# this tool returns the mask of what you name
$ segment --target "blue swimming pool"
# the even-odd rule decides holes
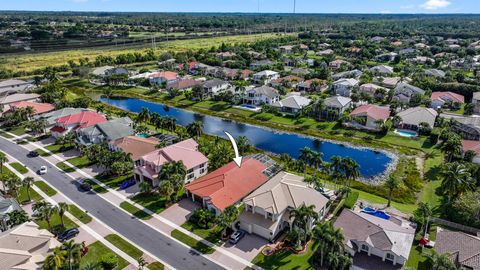
[[[382,211],[378,210],[368,207],[367,207],[362,210],[363,213],[369,214],[383,219],[388,220],[390,219],[390,215]]]
[[[400,136],[405,137],[417,137],[418,135],[418,133],[414,131],[410,130],[401,129],[397,129],[393,132]]]

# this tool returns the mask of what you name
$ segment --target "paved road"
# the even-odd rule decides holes
[[[36,171],[43,165],[48,166],[48,173],[44,176],[45,180],[55,187],[64,194],[91,214],[130,240],[172,266],[178,269],[206,270],[223,269],[222,267],[195,253],[194,251],[183,246],[130,216],[94,193],[81,193],[77,188],[73,180],[62,171],[57,169],[46,162],[41,157],[33,158],[26,157],[28,151],[22,147],[5,139],[0,137],[0,150],[14,157],[34,171]]]

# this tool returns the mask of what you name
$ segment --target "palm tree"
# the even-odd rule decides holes
[[[79,264],[81,257],[81,255],[82,245],[74,242],[74,240],[70,240],[62,244],[61,250],[65,251],[66,257],[66,262],[69,270],[72,270],[74,266]]]
[[[252,146],[249,140],[246,136],[239,136],[237,140],[237,144],[240,156],[245,154],[250,150]]]
[[[53,253],[51,253],[46,257],[43,265],[43,269],[46,270],[60,270],[64,266],[66,259],[66,252],[58,247],[54,249]]]
[[[170,204],[172,200],[172,196],[175,191],[175,189],[171,181],[161,181],[158,188],[159,192],[166,198],[166,205],[168,205]]]
[[[441,173],[443,179],[441,185],[441,189],[444,195],[448,196],[448,202],[452,202],[452,199],[456,198],[462,193],[468,190],[473,190],[475,187],[475,183],[467,167],[463,164],[457,162],[453,163],[447,163],[444,167]]]
[[[3,152],[0,152],[0,174],[3,174],[3,164],[7,162],[8,162],[8,160],[6,156]]]
[[[22,186],[25,187],[29,202],[31,201],[31,197],[30,190],[31,186],[34,182],[34,178],[32,177],[26,177],[20,182],[22,182]]]
[[[446,162],[451,162],[455,156],[460,155],[462,150],[462,145],[460,136],[454,133],[450,134],[446,141],[442,142],[441,148],[444,152],[445,154],[445,158]]]
[[[6,187],[8,188],[8,192],[16,199],[18,200],[19,187],[21,183],[21,180],[16,175],[10,174],[7,176],[6,183]]]
[[[54,206],[53,208],[50,204],[46,205],[46,206],[39,209],[38,217],[40,220],[44,220],[47,224],[49,232],[51,229],[51,219],[54,214],[56,210]]]
[[[315,206],[311,205],[307,206],[303,204],[303,205],[298,208],[294,209],[290,212],[290,219],[293,219],[293,226],[296,226],[303,229],[305,234],[304,237],[304,241],[305,245],[307,243],[307,239],[310,234],[312,226],[313,221],[317,219],[318,218],[318,214],[315,210]]]
[[[64,217],[65,213],[69,210],[69,205],[67,203],[63,202],[59,202],[55,210],[58,214],[61,220],[62,227],[65,228]]]
[[[430,269],[433,270],[456,270],[458,269],[454,264],[450,258],[448,254],[439,254],[434,251],[428,255],[428,261],[430,264]]]
[[[426,224],[428,219],[432,214],[433,213],[432,209],[428,203],[420,202],[417,209],[414,211],[414,215],[416,222],[420,224],[421,226],[422,227],[420,231],[422,231],[424,225],[425,226]],[[425,230],[427,229],[426,227]]]
[[[350,186],[350,181],[355,181],[360,175],[360,167],[356,161],[349,157],[347,157],[342,159],[342,163],[344,175],[347,180],[347,186]]]
[[[227,227],[230,225],[237,219],[239,212],[236,206],[232,205],[232,206],[227,207],[216,219],[217,224],[224,228],[223,233],[223,235],[225,235]]]
[[[331,236],[332,227],[330,222],[325,222],[327,223],[322,223],[318,224],[314,231],[314,237],[317,241],[318,245],[317,253],[320,253],[320,266],[322,269],[324,262],[325,256],[329,250],[330,248],[330,244],[332,241],[332,234]]]
[[[139,257],[137,260],[138,265],[138,269],[141,270],[143,270],[147,264],[147,263],[143,257]]]
[[[199,121],[196,121],[191,123],[186,126],[187,130],[187,131],[191,137],[197,138],[201,136],[203,133],[203,123]]]
[[[89,262],[85,264],[81,269],[82,270],[103,270],[103,267],[98,263],[93,263]]]
[[[141,193],[145,193],[146,194],[151,192],[152,188],[151,184],[150,183],[146,181],[142,181],[139,185],[139,188]]]
[[[311,164],[312,159],[313,155],[313,151],[308,147],[305,147],[301,149],[300,150],[299,160],[303,161],[306,164]],[[306,165],[304,169],[304,173],[306,176]]]
[[[312,165],[315,169],[315,176],[322,165],[323,163],[323,158],[322,160],[323,155],[324,154],[316,151],[312,151],[311,158],[311,167]]]
[[[396,177],[391,175],[387,180],[385,183],[385,184],[389,191],[387,208],[391,206],[391,203],[393,192],[396,189],[400,186],[400,181]]]
[[[141,111],[140,112],[137,117],[137,119],[141,122],[147,122],[150,118],[150,114],[151,116],[150,110],[148,108],[142,107]]]
[[[21,210],[15,210],[7,214],[8,220],[8,224],[10,227],[11,228],[24,223],[28,221],[29,219],[28,215],[25,211]]]

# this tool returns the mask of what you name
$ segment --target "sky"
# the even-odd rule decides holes
[[[22,10],[45,11],[113,11],[136,12],[240,12],[289,13],[293,11],[293,0],[0,0],[0,10]],[[296,13],[303,13],[480,13],[480,5],[479,0],[296,0]]]

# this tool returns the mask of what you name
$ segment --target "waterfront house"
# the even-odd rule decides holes
[[[61,117],[55,120],[55,124],[50,130],[54,138],[60,137],[70,132],[74,132],[81,131],[81,129],[87,128],[94,125],[107,121],[107,119],[102,115],[95,112],[89,111],[82,111],[82,112]]]
[[[346,97],[350,97],[352,93],[353,90],[359,85],[359,81],[355,79],[351,78],[347,78],[349,79],[340,79],[334,82],[333,85],[333,90],[336,95],[338,95]]]
[[[107,143],[126,136],[134,135],[134,131],[132,127],[133,121],[128,117],[124,117],[122,118],[118,118],[99,123],[82,129],[78,129],[76,133],[77,137],[77,141],[81,144],[87,146],[94,144],[100,144],[105,142]]]
[[[225,81],[218,79],[214,79],[212,80],[206,81],[203,85],[204,93],[209,96],[214,96],[218,94],[223,91],[227,90],[227,89],[232,87],[232,85],[226,81]]]
[[[271,87],[267,86],[262,86],[247,90],[243,98],[244,102],[244,103],[257,106],[265,104],[272,105],[280,99],[280,95],[277,90]]]
[[[419,128],[421,123],[425,123],[428,124],[429,128],[433,128],[435,123],[436,118],[438,114],[434,109],[430,108],[418,107],[413,107],[415,108],[410,108],[400,112],[397,115],[400,117],[401,121],[398,126],[403,129],[407,129],[417,131]]]
[[[437,109],[442,107],[447,104],[450,103],[450,107],[456,108],[456,109],[460,108],[461,105],[464,104],[464,96],[451,92],[433,92],[431,96],[431,108]]]
[[[376,130],[379,128],[379,123],[384,123],[390,116],[390,109],[387,107],[383,107],[371,104],[366,104],[358,107],[353,110],[350,114],[356,127],[359,127],[367,129]]]
[[[253,81],[255,84],[264,85],[268,84],[277,79],[280,78],[280,74],[277,72],[269,70],[266,70],[253,74]]]
[[[168,84],[174,83],[181,79],[180,78],[179,76],[176,72],[168,71],[162,71],[160,72],[156,72],[152,74],[149,76],[149,80],[151,84],[161,85],[165,83]]]
[[[361,212],[356,212],[345,208],[336,220],[334,224],[335,228],[341,229],[345,238],[344,246],[353,258],[353,264],[356,269],[391,269],[391,265],[399,265],[400,267],[405,264],[408,259],[415,235],[415,225],[408,221],[399,217],[391,216],[387,220],[376,216]],[[375,268],[370,267],[375,264]]]
[[[329,119],[335,120],[336,119],[352,106],[352,101],[350,98],[341,96],[335,96],[333,97],[326,98],[323,102],[322,106],[318,106],[314,108],[314,110],[318,118]]]
[[[422,95],[426,92],[422,89],[414,86],[404,82],[400,82],[395,88],[394,91],[394,95],[392,99],[398,102],[403,103],[409,103],[411,99],[414,95]]]
[[[10,95],[13,94],[20,93],[24,93],[32,90],[35,89],[35,85],[33,85],[31,81],[27,81],[15,79],[10,79],[8,80],[0,81],[0,96]]]
[[[245,205],[245,210],[238,218],[237,226],[251,234],[255,234],[272,241],[283,231],[292,228],[293,221],[290,217],[290,211],[304,205],[308,206],[312,205],[319,218],[316,220],[311,219],[308,226],[313,227],[316,221],[321,220],[326,213],[326,207],[329,200],[319,192],[304,182],[304,177],[282,171],[277,174],[242,200]]]
[[[184,90],[188,90],[193,88],[194,86],[203,84],[202,83],[202,82],[198,80],[188,79],[181,79],[174,82],[168,83],[167,85],[167,89],[171,89]]]
[[[21,109],[31,108],[33,112],[32,116],[39,116],[46,113],[53,111],[55,108],[52,104],[46,103],[41,103],[29,101],[21,101],[19,102],[13,103],[9,105],[9,109],[3,114],[7,114],[12,113],[16,110]]]
[[[1,269],[35,269],[33,270],[43,269],[43,264],[46,258],[55,248],[60,246],[60,243],[56,240],[54,235],[45,229],[40,229],[39,225],[32,221],[29,221],[7,231],[0,233],[0,253]]]
[[[446,254],[450,259],[459,269],[480,270],[480,237],[472,235],[459,231],[452,231],[442,228],[437,227],[437,233],[435,243],[435,249],[438,254]]]
[[[34,116],[34,119],[42,119],[40,118],[46,119],[47,123],[47,128],[52,128],[55,124],[57,119],[66,116],[74,114],[77,114],[85,111],[89,111],[88,109],[82,108],[73,108],[67,107],[57,110],[53,111],[40,115]]]
[[[311,99],[298,95],[291,95],[281,100],[274,103],[273,106],[279,109],[281,112],[289,114],[293,114],[295,115],[299,113],[303,108],[307,106],[311,103]]]
[[[138,181],[149,181],[154,186],[158,186],[159,183],[158,174],[163,166],[167,163],[175,161],[176,162],[182,162],[187,172],[185,179],[187,183],[206,174],[208,170],[208,160],[198,149],[198,143],[192,139],[188,139],[153,151],[142,156],[137,160],[135,161],[134,178]]]
[[[138,160],[140,157],[145,155],[151,152],[155,151],[157,145],[161,142],[158,138],[154,137],[150,137],[146,138],[137,136],[125,136],[109,142],[108,145],[110,150],[115,151],[121,151],[128,154],[131,154],[131,157],[134,162]]]
[[[39,102],[40,98],[40,95],[36,94],[11,94],[13,95],[9,95],[2,97],[0,97],[0,107],[3,107],[3,110],[6,111],[10,109],[10,105],[15,103],[27,101],[25,102]]]
[[[237,166],[233,161],[206,175],[186,185],[187,194],[192,200],[200,203],[205,207],[213,211],[218,215],[228,207],[239,203],[246,196],[255,190],[267,181],[268,177],[265,173],[267,166],[255,158],[247,157],[243,159],[241,167]]]

